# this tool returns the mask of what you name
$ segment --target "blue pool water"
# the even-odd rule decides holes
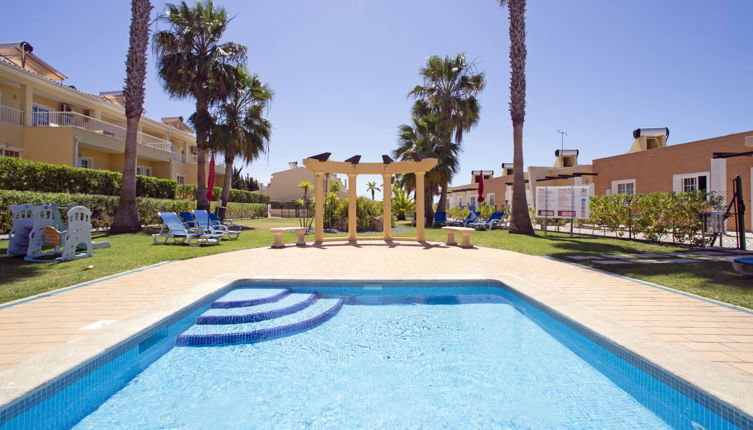
[[[442,292],[421,296],[394,296],[381,293],[346,297],[345,304],[331,319],[307,331],[257,343],[225,346],[174,347],[73,428],[77,429],[353,429],[357,428],[394,429],[569,429],[660,429],[672,427],[528,317],[501,294],[449,294]],[[188,335],[252,330],[287,324],[330,307],[340,296],[325,296],[305,310],[276,318],[239,325],[194,325],[184,333]],[[305,291],[280,298],[280,308],[305,300],[311,292]],[[254,308],[209,309],[205,315],[249,314]],[[274,303],[255,305],[267,311],[274,308]],[[234,291],[232,297],[241,298],[245,292]]]
[[[648,429],[724,430],[753,429],[753,418],[538,303],[530,301],[497,281],[398,281],[381,284],[359,281],[248,281],[240,288],[234,284],[178,313],[0,409],[0,430],[35,429],[454,429]]]

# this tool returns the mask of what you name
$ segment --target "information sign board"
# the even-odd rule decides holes
[[[593,184],[587,185],[561,186],[553,186],[537,187],[536,196],[536,215],[539,217],[558,218],[573,219],[585,219],[589,217],[589,201],[594,189]]]

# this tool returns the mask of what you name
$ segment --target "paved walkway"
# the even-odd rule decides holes
[[[17,394],[13,387],[36,383],[71,365],[58,357],[71,358],[88,343],[115,343],[197,299],[236,278],[385,279],[497,279],[598,332],[719,397],[739,397],[738,407],[753,413],[753,314],[700,299],[650,286],[575,265],[508,251],[483,248],[465,250],[455,247],[402,244],[389,248],[379,241],[358,246],[331,245],[321,248],[250,249],[167,264],[74,289],[0,310],[0,398],[0,404]],[[98,345],[100,351],[109,345]],[[109,337],[96,336],[107,332]]]

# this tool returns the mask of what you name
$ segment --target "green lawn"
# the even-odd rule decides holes
[[[168,260],[179,260],[242,249],[268,246],[274,241],[268,227],[298,225],[298,219],[260,219],[243,222],[246,229],[238,241],[224,241],[218,246],[193,247],[185,246],[153,246],[149,235],[157,230],[146,230],[141,233],[110,236],[102,234],[95,235],[95,240],[108,240],[113,246],[108,249],[96,249],[94,258],[62,263],[28,263],[19,258],[0,257],[0,271],[2,278],[0,302],[5,302],[95,279]],[[753,309],[753,282],[734,273],[729,262],[709,262],[678,264],[642,264],[599,266],[583,260],[581,264],[592,265],[605,270]],[[505,230],[475,232],[472,240],[475,245],[515,251],[531,255],[549,256],[562,259],[568,256],[583,254],[614,254],[648,252],[687,252],[682,248],[653,245],[614,239],[583,237],[570,237],[566,234],[550,233],[546,235],[539,233],[535,236],[510,235]],[[428,228],[426,235],[429,241],[445,241],[446,235],[441,229]],[[399,222],[397,227],[412,230],[394,235],[406,237],[415,233],[408,223]],[[0,254],[5,255],[6,241],[0,241]],[[288,236],[287,243],[295,242],[292,234]]]

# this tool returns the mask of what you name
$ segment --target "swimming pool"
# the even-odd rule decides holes
[[[165,327],[158,327],[145,339],[18,417],[19,421],[79,429],[164,428],[296,429],[379,428],[563,428],[586,429],[653,428],[745,428],[751,422],[744,416],[580,326],[529,302],[497,282],[431,282],[390,283],[336,282],[281,282],[248,284],[199,305]],[[80,402],[83,410],[63,416],[49,416],[58,396]],[[11,429],[16,420],[4,423]]]

